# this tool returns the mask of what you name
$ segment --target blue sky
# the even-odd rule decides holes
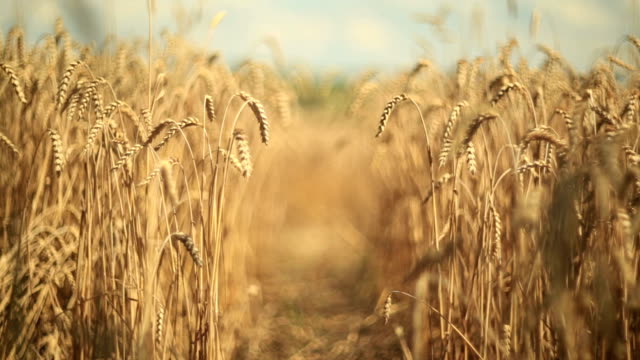
[[[378,67],[388,70],[410,67],[419,57],[427,57],[444,68],[450,68],[458,58],[492,54],[512,35],[521,42],[521,53],[534,61],[539,55],[534,50],[533,44],[542,43],[557,49],[579,69],[587,69],[597,56],[616,45],[624,34],[640,32],[640,0],[468,0],[452,1],[406,0],[326,0],[322,1],[286,0],[155,0],[155,33],[167,28],[174,32],[182,29],[189,40],[201,46],[218,50],[231,62],[246,58],[270,59],[269,52],[263,42],[266,37],[277,40],[289,64],[303,63],[322,69],[351,70]],[[0,16],[0,28],[4,33],[18,21],[25,27],[29,38],[34,40],[52,28],[56,17],[61,16],[74,35],[85,41],[101,41],[108,32],[129,38],[147,38],[147,0],[5,0],[5,10]],[[448,12],[443,24],[444,32],[431,25],[417,22],[416,17]],[[540,24],[536,39],[531,37],[529,30],[533,12],[539,14]],[[226,11],[226,16],[212,33],[208,24],[218,11]],[[508,3],[515,4],[515,11],[510,11]]]

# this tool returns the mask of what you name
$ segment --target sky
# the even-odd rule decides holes
[[[619,44],[626,33],[640,36],[640,0],[467,0],[449,1],[427,0],[326,0],[320,1],[292,0],[153,0],[154,4],[154,37],[164,30],[181,33],[191,42],[208,49],[219,51],[230,63],[250,58],[267,61],[272,58],[264,39],[275,41],[281,49],[287,64],[305,64],[315,68],[346,71],[376,68],[384,70],[406,69],[421,58],[426,58],[444,68],[451,68],[458,59],[495,54],[500,45],[515,37],[520,41],[520,54],[533,61],[542,58],[533,45],[541,43],[558,50],[578,69],[587,70],[599,56]],[[29,40],[35,41],[51,31],[56,17],[62,17],[74,37],[83,41],[100,43],[108,33],[123,38],[146,39],[148,32],[147,0],[4,0],[4,10],[0,15],[0,30],[5,34],[17,22],[25,28]],[[222,10],[225,14],[218,26],[212,30],[209,23]],[[532,16],[539,19],[536,34],[530,32]],[[437,26],[427,20],[439,20]]]

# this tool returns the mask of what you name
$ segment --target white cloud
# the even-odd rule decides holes
[[[539,0],[537,1],[528,1],[533,6],[541,10],[559,21],[581,26],[598,25],[608,25],[613,23],[614,17],[612,13],[611,8],[606,6],[607,2],[595,0]]]
[[[384,53],[391,41],[389,34],[390,26],[381,21],[377,21],[371,18],[354,18],[348,20],[346,27],[347,40],[352,48],[366,52],[377,53]]]
[[[29,22],[50,25],[54,23],[56,18],[60,16],[60,11],[57,5],[52,1],[40,1],[36,4],[32,4],[35,5],[29,9]]]
[[[287,11],[280,9],[274,9],[265,11],[255,12],[258,15],[255,20],[247,24],[250,35],[251,33],[254,41],[258,41],[266,36],[270,36],[276,39],[283,48],[285,54],[297,56],[303,55],[308,60],[311,58],[323,55],[330,49],[331,42],[337,35],[334,31],[334,25],[330,19],[315,16],[309,13],[302,13]]]

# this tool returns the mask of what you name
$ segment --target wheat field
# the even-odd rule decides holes
[[[458,60],[454,71],[444,71],[427,59],[416,59],[415,67],[388,75],[366,70],[355,74],[316,73],[305,67],[287,69],[251,59],[233,67],[219,56],[169,32],[146,43],[111,37],[99,45],[80,43],[60,22],[36,43],[27,43],[23,29],[15,26],[0,42],[0,359],[634,359],[640,357],[640,243],[640,39],[630,34],[587,72],[576,70],[561,54],[544,45],[538,48],[545,60],[540,66],[528,64],[515,38],[501,45],[494,56]]]

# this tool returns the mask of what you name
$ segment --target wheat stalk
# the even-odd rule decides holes
[[[616,65],[629,71],[635,71],[636,69],[635,67],[631,65],[616,57],[610,55],[608,58],[609,62]]]
[[[349,108],[348,113],[351,116],[355,116],[369,95],[373,92],[378,89],[378,84],[373,81],[367,81],[360,85],[356,91],[356,94]]]
[[[145,125],[145,131],[147,132],[151,131],[152,125],[152,113],[150,109],[146,108],[145,108],[141,110],[141,114],[143,121]]]
[[[206,95],[205,98],[205,107],[206,113],[208,120],[212,122],[216,120],[216,117],[214,103],[213,99],[210,95]]]
[[[82,60],[78,60],[68,65],[63,74],[62,79],[59,85],[56,98],[56,110],[60,110],[66,99],[66,94],[72,77],[79,65],[83,64]]]
[[[502,224],[499,213],[498,213],[493,204],[491,204],[490,209],[493,219],[494,237],[492,249],[492,253],[491,254],[496,264],[500,266],[502,262],[502,240],[501,242],[502,234]]]
[[[544,127],[530,129],[522,140],[519,147],[522,155],[531,141],[541,141],[549,143],[559,148],[559,154],[567,152],[568,148],[567,142],[561,139],[548,128]]]
[[[616,126],[621,123],[620,122],[616,115],[609,112],[603,108],[597,105],[598,104],[591,103],[589,106],[590,109],[607,124],[614,126]]]
[[[133,146],[128,148],[122,156],[118,159],[116,163],[110,170],[115,171],[122,167],[128,160],[136,155],[144,146],[141,144],[137,144]]]
[[[471,142],[475,134],[482,124],[487,121],[492,120],[497,118],[497,116],[493,114],[488,113],[486,114],[480,114],[475,118],[471,122],[465,132],[462,143],[465,147]]]
[[[620,117],[628,123],[633,123],[635,116],[636,116],[639,104],[639,96],[637,92],[633,92],[628,98],[627,104],[625,106]]]
[[[242,174],[243,172],[243,167],[238,159],[234,154],[230,154],[224,149],[218,149],[218,150],[221,154],[225,160],[228,159],[231,165],[236,169]]]
[[[154,145],[154,150],[157,151],[161,148],[180,130],[193,126],[198,126],[200,125],[197,118],[193,117],[188,117],[177,123],[171,127],[169,129],[161,141],[155,146]],[[145,142],[146,144],[149,140]]]
[[[67,120],[71,122],[74,118],[77,112],[78,107],[80,100],[80,93],[76,93],[71,96],[67,110]]]
[[[165,314],[165,308],[162,306],[160,306],[159,310],[156,315],[156,319],[155,323],[156,327],[155,332],[155,341],[157,346],[160,346],[162,342],[164,324]]]
[[[203,260],[198,249],[195,244],[191,236],[185,233],[181,232],[177,232],[170,235],[172,240],[176,240],[181,242],[185,247],[189,253],[192,259],[197,266],[202,267],[203,265]]]
[[[234,133],[234,138],[237,148],[238,156],[242,171],[242,175],[247,179],[251,174],[253,169],[250,152],[248,141],[246,135],[244,131],[240,129],[236,129]]]
[[[511,327],[508,323],[503,325],[502,333],[502,337],[501,341],[503,350],[507,357],[511,354]]]
[[[433,190],[436,191],[440,189],[444,184],[448,182],[453,178],[451,174],[450,173],[446,173],[440,177],[433,185]],[[433,195],[433,191],[431,189],[423,200],[423,204],[427,203]]]
[[[521,174],[525,172],[530,171],[534,169],[550,169],[550,165],[546,162],[541,160],[535,160],[537,161],[529,162],[525,163],[525,164],[520,166],[516,169],[516,173]]]
[[[63,146],[61,138],[59,134],[55,129],[49,128],[47,131],[50,138],[52,142],[53,156],[55,168],[56,175],[60,176],[65,166],[66,161],[65,158]]]
[[[162,164],[162,162],[160,166],[155,167],[143,181],[137,184],[137,186],[144,186],[148,184],[161,172]],[[170,157],[167,161],[170,166],[176,165],[178,163],[176,159]]]
[[[627,35],[627,39],[633,44],[638,51],[640,51],[640,39],[637,37],[633,35]]]
[[[511,39],[506,45],[502,47],[499,56],[499,60],[502,65],[505,69],[505,73],[510,74],[515,74],[515,71],[511,63],[510,59],[514,48],[518,46],[518,41],[515,39]]]
[[[121,107],[124,106],[124,102],[119,100],[118,100],[109,104],[105,107],[104,108],[103,112],[103,116],[107,118],[111,117],[112,114]]]
[[[24,104],[28,103],[27,102],[23,89],[18,78],[13,69],[10,65],[4,63],[0,63],[0,67],[5,73],[9,78],[11,84],[14,90],[20,101]]]
[[[164,188],[164,192],[169,198],[170,202],[174,208],[178,205],[178,198],[176,186],[175,182],[172,175],[172,163],[166,160],[161,162],[160,167],[160,171]]]
[[[0,142],[10,149],[16,156],[20,156],[20,152],[15,144],[1,131],[0,132]]]
[[[392,301],[392,297],[393,293],[391,291],[386,298],[384,305],[383,312],[383,316],[385,320],[385,325],[389,323],[391,313]]]
[[[290,126],[292,119],[291,110],[291,106],[290,104],[291,100],[289,96],[286,92],[281,90],[277,92],[275,97],[276,107],[281,122],[284,127]]]
[[[519,91],[523,90],[523,86],[518,82],[513,82],[505,85],[501,88],[499,90],[495,96],[490,101],[493,106],[496,106],[500,100],[510,93],[510,92],[515,90]]]
[[[395,108],[398,104],[409,99],[406,94],[401,94],[396,96],[390,101],[386,104],[380,117],[378,128],[378,133],[377,131],[376,137],[381,136],[385,129],[387,123],[391,114]]]
[[[91,128],[88,135],[87,139],[87,143],[85,145],[83,149],[84,154],[88,153],[95,142],[96,139],[98,135],[103,129],[105,124],[103,120],[99,118]]]
[[[469,173],[473,176],[475,176],[477,169],[476,153],[475,148],[473,142],[470,141],[467,145],[466,148],[466,156]]]
[[[468,80],[469,70],[470,72],[470,66],[469,62],[465,59],[461,59],[457,61],[456,72],[456,84],[459,92],[462,92]]]
[[[179,124],[173,120],[169,119],[160,122],[151,129],[150,128],[149,134],[146,138],[142,144],[146,146],[150,145],[157,136],[167,127],[171,125],[178,126],[179,128]]]
[[[428,61],[430,60],[423,59],[419,59],[411,70],[408,75],[408,78],[411,79],[418,75],[422,69],[426,69],[430,67],[431,65],[432,64]]]
[[[453,130],[461,114],[463,108],[469,105],[466,101],[462,101],[453,107],[446,124],[442,143],[443,143],[441,151],[439,157],[439,162],[440,168],[446,164],[453,142]]]
[[[244,101],[248,103],[249,106],[253,112],[258,123],[262,142],[266,145],[268,145],[270,137],[270,126],[263,106],[261,102],[257,100],[247,93],[241,90],[237,95]]]
[[[83,89],[78,108],[78,117],[82,120],[91,100],[93,104],[95,113],[98,119],[101,119],[103,116],[102,106],[100,96],[98,93],[98,86],[106,83],[106,80],[103,78],[97,78],[87,84],[85,88]]]

